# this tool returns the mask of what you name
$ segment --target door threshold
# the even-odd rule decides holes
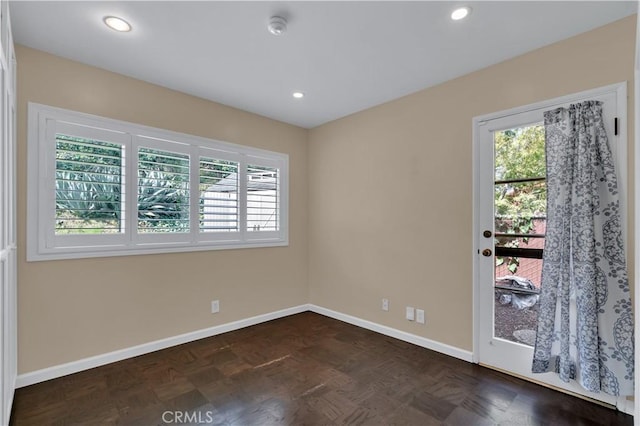
[[[545,387],[549,389],[573,396],[581,399],[587,401],[591,402],[598,405],[618,411],[619,411],[616,405],[609,404],[569,390],[557,387],[553,385],[511,372],[497,367],[482,363],[478,364],[482,366],[526,381],[532,383]]]

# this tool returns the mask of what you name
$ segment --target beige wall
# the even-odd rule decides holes
[[[309,137],[309,250],[310,302],[322,306],[468,350],[472,350],[472,117],[628,80],[628,117],[633,117],[633,81],[636,15],[609,25],[431,88],[313,129]],[[404,307],[408,305],[426,309],[427,325],[404,321]],[[629,137],[629,187],[633,178],[633,144]],[[380,311],[382,297],[390,298],[390,312]],[[629,248],[633,247],[633,230],[629,228]],[[628,122],[628,135],[633,135],[632,125]]]
[[[25,258],[25,219],[18,222],[19,265],[19,372],[24,373],[147,342],[301,304],[308,302],[307,271],[307,131],[255,115],[27,48],[18,46],[18,218],[26,217],[26,141],[27,102],[31,101],[122,120],[287,153],[290,157],[290,246],[282,248],[264,248],[26,263]],[[221,300],[221,313],[214,315],[210,314],[210,302],[213,298]]]

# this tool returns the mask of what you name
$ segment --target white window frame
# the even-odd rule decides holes
[[[162,253],[241,248],[288,246],[288,155],[246,146],[155,128],[34,103],[28,103],[28,166],[27,261],[36,261]],[[125,171],[124,184],[124,232],[120,234],[90,235],[55,235],[55,184],[56,132],[121,144],[125,151],[123,166]],[[139,146],[189,155],[190,161],[190,229],[188,233],[137,233],[137,163]],[[201,156],[239,163],[238,216],[239,230],[235,232],[199,232],[199,164]],[[246,231],[246,169],[248,164],[277,168],[279,173],[278,208],[278,231]]]

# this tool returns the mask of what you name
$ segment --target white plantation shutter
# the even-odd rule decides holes
[[[277,231],[279,228],[279,181],[277,168],[253,165],[247,167],[247,232],[262,231]]]
[[[57,134],[56,140],[55,199],[55,231],[56,235],[79,234],[107,234],[123,232],[123,215],[124,191],[122,179],[124,170],[123,157],[123,145]]]
[[[189,186],[189,156],[184,154],[141,147],[138,152],[138,233],[172,233],[189,232],[190,225]]]
[[[238,162],[221,160],[205,157],[200,157],[199,169],[200,183],[200,232],[237,232],[239,228],[238,193],[239,188],[238,167]]]

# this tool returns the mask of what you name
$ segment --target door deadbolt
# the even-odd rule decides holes
[[[486,257],[488,257],[492,255],[492,250],[487,248],[482,251],[482,255]]]
[[[490,230],[486,230],[483,232],[483,236],[486,238],[490,238],[492,236],[492,232]]]

